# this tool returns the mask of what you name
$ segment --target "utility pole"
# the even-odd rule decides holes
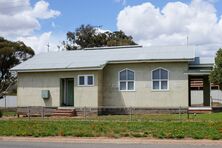
[[[49,43],[45,46],[47,46],[47,49],[49,53],[50,44]]]

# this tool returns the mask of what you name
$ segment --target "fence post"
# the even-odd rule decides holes
[[[181,105],[179,108],[179,120],[181,120]]]
[[[42,119],[44,119],[44,106],[42,106]]]
[[[84,119],[86,119],[86,105],[84,108]]]
[[[189,107],[187,110],[187,119],[189,119]]]
[[[28,107],[28,118],[30,121],[30,107]]]
[[[132,107],[130,105],[130,121],[132,121]]]

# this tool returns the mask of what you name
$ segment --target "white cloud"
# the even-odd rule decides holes
[[[13,15],[22,11],[25,11],[30,10],[30,5],[29,0],[1,0],[0,3],[0,14],[9,15]]]
[[[41,26],[39,22],[39,20],[52,18],[57,16],[60,15],[60,12],[55,10],[49,9],[49,3],[42,0],[38,1],[33,8],[28,0],[14,0],[10,1],[6,0],[1,0],[0,3],[0,21],[1,19],[0,28],[0,34],[3,36],[18,36],[29,35],[34,32],[33,31],[41,28]]]
[[[30,16],[31,15],[34,17],[42,19],[47,19],[60,15],[60,12],[55,10],[49,9],[48,6],[49,8],[49,3],[44,1],[45,0],[40,0],[42,1],[38,1],[35,5],[33,9],[34,10],[30,12]]]
[[[96,28],[96,32],[99,33],[111,32],[111,31],[106,29]]]
[[[36,54],[44,52],[48,52],[48,48],[47,46],[49,43],[49,50],[50,52],[54,51],[58,51],[59,50],[57,46],[61,44],[61,42],[65,37],[62,35],[56,36],[52,34],[54,33],[50,32],[45,32],[38,36],[37,35],[27,36],[19,37],[15,39],[18,40],[23,41],[26,45],[31,47],[33,50],[34,48],[34,50]]]
[[[216,12],[214,5],[211,1],[201,0],[192,0],[191,4],[187,4],[180,2],[169,2],[161,9],[148,2],[140,5],[134,6],[128,6],[121,10],[117,18],[117,25],[118,29],[122,30],[126,33],[132,35],[137,42],[145,46],[156,45],[170,45],[187,44],[187,36],[189,36],[189,44],[198,45],[198,49],[200,50],[200,54],[206,56],[213,55],[218,48],[222,46],[222,19],[217,17]]]
[[[49,43],[50,39],[52,33],[50,32],[46,32],[44,33],[39,36],[31,36],[23,37],[19,37],[15,40],[19,40],[22,41],[28,46],[29,46],[34,49],[36,53],[47,52],[47,44]]]

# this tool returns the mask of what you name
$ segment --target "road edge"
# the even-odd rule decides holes
[[[180,144],[199,145],[222,145],[222,140],[203,140],[183,139],[179,140],[175,139],[160,139],[140,138],[109,138],[105,137],[89,138],[68,137],[24,137],[23,137],[0,137],[0,142],[11,142],[9,141],[16,142],[34,142],[53,143],[83,143],[85,144],[90,143],[88,144],[95,143],[99,143],[104,144],[102,143],[121,144]]]

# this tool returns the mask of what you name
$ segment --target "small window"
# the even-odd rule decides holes
[[[153,70],[152,73],[152,89],[155,90],[168,90],[169,72],[167,70],[160,68],[159,69]]]
[[[79,75],[78,78],[78,85],[81,86],[93,86],[94,84],[94,75]]]
[[[135,90],[135,80],[134,71],[127,69],[125,69],[119,72],[119,90],[122,91],[131,91]]]
[[[88,82],[87,80],[88,84],[89,85],[93,85],[93,76],[87,76]]]
[[[83,76],[79,76],[79,85],[85,85],[85,77]]]

